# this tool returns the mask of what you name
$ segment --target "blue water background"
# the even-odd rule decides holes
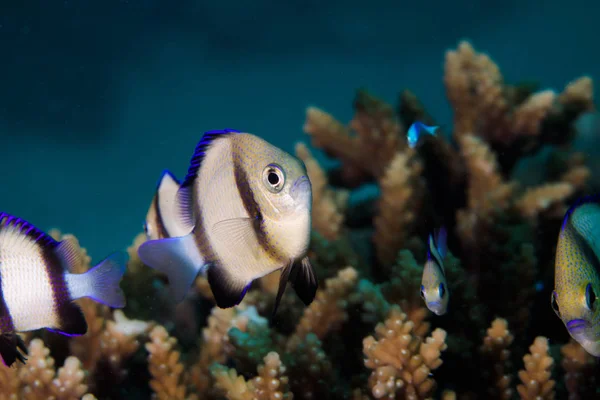
[[[45,230],[54,227],[76,234],[95,259],[127,246],[140,230],[159,175],[166,167],[180,177],[185,173],[190,155],[203,131],[228,127],[253,132],[291,152],[295,142],[308,139],[302,132],[306,106],[317,105],[346,123],[352,116],[351,103],[356,87],[365,87],[394,104],[401,88],[414,91],[441,123],[451,123],[452,115],[446,100],[443,79],[444,52],[464,38],[470,39],[477,50],[487,52],[501,67],[507,81],[536,80],[545,88],[560,90],[570,80],[585,74],[599,77],[598,26],[600,6],[591,0],[555,1],[358,1],[157,1],[9,1],[0,3],[0,66],[1,210],[23,217]]]

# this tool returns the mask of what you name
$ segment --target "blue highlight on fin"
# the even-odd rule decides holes
[[[240,131],[226,128],[228,129],[206,131],[197,145],[195,149],[189,165],[188,172],[181,186],[184,187],[190,186],[196,176],[206,152],[207,147],[216,139],[222,136],[241,133]]]
[[[582,205],[592,203],[600,203],[600,193],[590,195],[579,198],[572,204],[566,212],[562,223],[561,230],[564,229],[570,217],[576,209]]]
[[[11,227],[15,228],[24,235],[29,237],[36,242],[45,247],[53,248],[57,246],[58,242],[49,235],[35,227],[35,226],[27,221],[4,212],[0,212],[0,227]]]

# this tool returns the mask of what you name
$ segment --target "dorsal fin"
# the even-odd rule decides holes
[[[436,231],[435,244],[439,254],[442,259],[445,258],[447,251],[447,233],[446,228],[443,226]]]
[[[600,204],[600,192],[599,194],[595,194],[582,197],[577,199],[569,208],[566,212],[564,217],[563,222],[561,229],[564,229],[567,223],[575,210],[583,204],[594,203]]]
[[[187,226],[185,228],[193,229],[195,223],[192,211],[192,187],[207,151],[208,147],[217,139],[233,134],[238,134],[242,132],[232,129],[224,129],[222,130],[214,130],[205,132],[203,136],[197,145],[191,159],[187,174],[183,181],[177,194],[177,200],[180,216],[180,221]]]
[[[49,235],[35,227],[34,225],[21,218],[16,217],[3,212],[0,215],[0,229],[12,229],[23,235],[28,237],[39,246],[54,249],[59,243]]]

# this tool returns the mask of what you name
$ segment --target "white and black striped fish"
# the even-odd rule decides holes
[[[438,315],[442,315],[446,313],[449,299],[449,294],[443,261],[447,251],[447,230],[442,226],[435,234],[435,240],[433,235],[429,235],[428,245],[427,260],[425,264],[422,279],[422,284],[420,289],[421,295],[425,302],[428,309]]]
[[[84,335],[87,331],[87,324],[81,308],[72,301],[86,296],[114,308],[121,308],[125,306],[125,296],[118,285],[125,271],[126,257],[121,253],[116,253],[82,275],[70,273],[71,267],[81,262],[81,254],[75,242],[69,239],[58,242],[26,221],[5,213],[0,213],[0,355],[5,365],[11,366],[17,359],[25,363],[25,356],[20,352],[26,352],[26,348],[17,333],[45,328],[69,336]]]
[[[217,305],[221,308],[228,308],[240,303],[252,281],[279,269],[283,269],[274,309],[274,314],[289,279],[301,299],[307,306],[314,298],[318,284],[307,254],[310,235],[312,197],[311,184],[302,161],[254,135],[233,130],[207,131],[196,147],[187,175],[177,194],[179,220],[190,233],[184,236],[147,241],[140,246],[138,253],[142,261],[149,266],[163,272],[168,276],[173,297],[177,302],[183,299],[201,269],[205,269]]]
[[[157,186],[156,191],[147,214],[144,228],[146,235],[149,240],[154,240],[172,237],[183,236],[191,232],[185,225],[179,222],[179,215],[176,199],[180,184],[173,174],[166,170],[162,174]]]

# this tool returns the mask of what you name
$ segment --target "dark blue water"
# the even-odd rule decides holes
[[[545,87],[560,90],[570,80],[584,74],[600,76],[600,54],[597,50],[599,6],[591,0],[559,1],[444,1],[413,2],[391,1],[237,1],[63,1],[47,0],[12,2],[0,1],[0,63],[1,210],[23,217],[45,230],[54,227],[76,234],[95,259],[127,245],[140,230],[160,172],[166,167],[182,177],[195,144],[203,131],[228,127],[255,133],[290,151],[297,140],[307,140],[302,131],[305,107],[316,104],[345,122],[351,118],[351,103],[355,88],[363,86],[392,103],[401,89],[412,89],[441,123],[452,122],[442,81],[444,52],[463,38],[469,38],[477,50],[487,52],[501,67],[507,81],[537,80]]]

